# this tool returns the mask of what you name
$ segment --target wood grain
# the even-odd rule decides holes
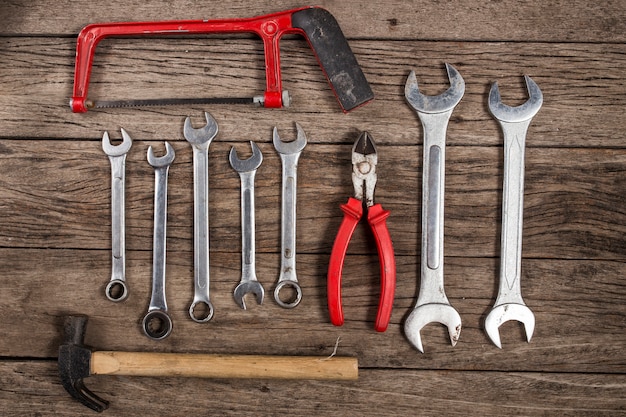
[[[216,254],[211,257],[211,298],[216,314],[210,323],[202,325],[190,321],[187,311],[192,299],[193,259],[191,252],[169,251],[167,259],[167,297],[174,328],[170,337],[158,343],[149,340],[142,333],[141,322],[149,304],[152,257],[150,251],[130,252],[127,259],[127,277],[130,293],[127,302],[113,304],[104,297],[104,288],[110,277],[109,251],[3,249],[0,270],[13,272],[4,285],[0,313],[5,317],[4,336],[0,343],[0,350],[7,356],[54,357],[61,339],[63,315],[81,313],[91,316],[86,343],[101,350],[149,351],[230,354],[264,354],[320,356],[330,355],[340,336],[338,355],[358,357],[361,367],[416,369],[427,369],[623,373],[625,369],[623,358],[624,335],[621,331],[626,315],[624,304],[625,287],[612,277],[624,275],[624,262],[551,260],[524,260],[522,267],[522,288],[524,299],[536,315],[537,329],[530,344],[526,343],[522,327],[513,321],[500,328],[504,349],[500,350],[491,344],[483,329],[484,318],[495,301],[498,264],[497,259],[446,257],[445,269],[446,293],[463,318],[463,328],[458,346],[451,348],[444,327],[437,324],[428,325],[421,331],[426,353],[420,355],[403,336],[403,325],[417,298],[419,259],[412,256],[397,256],[398,278],[394,308],[389,329],[382,335],[373,331],[379,293],[379,269],[375,257],[352,255],[345,260],[342,295],[346,325],[336,328],[329,323],[326,302],[326,273],[328,255],[315,254],[298,256],[298,274],[304,293],[302,304],[292,310],[281,309],[272,299],[271,292],[278,276],[279,258],[278,254],[257,254],[257,276],[267,292],[263,306],[250,302],[247,311],[241,310],[233,300],[233,291],[240,278],[240,260],[235,254]]]
[[[86,384],[93,391],[111,402],[110,408],[104,412],[109,416],[119,416],[153,414],[169,415],[213,413],[217,409],[224,415],[241,415],[274,416],[278,414],[305,415],[378,416],[403,416],[416,414],[464,416],[468,414],[490,416],[515,415],[612,416],[623,414],[626,403],[623,394],[626,384],[625,375],[600,375],[577,373],[450,372],[446,370],[426,371],[387,371],[366,369],[360,371],[360,381],[322,381],[300,382],[273,380],[219,380],[188,378],[146,378],[95,376],[87,379]],[[64,416],[86,415],[91,412],[70,397],[59,383],[56,363],[43,361],[16,361],[0,363],[0,381],[5,388],[0,393],[0,405],[7,416],[19,415]]]
[[[421,127],[415,114],[404,101],[403,89],[409,70],[416,69],[421,89],[427,94],[438,94],[448,86],[440,50],[446,50],[445,61],[454,64],[466,81],[466,94],[454,112],[448,133],[448,144],[498,146],[502,139],[496,123],[490,115],[486,103],[490,83],[498,80],[504,101],[512,105],[520,104],[527,98],[522,75],[530,74],[544,92],[545,104],[532,123],[528,147],[624,147],[614,132],[626,129],[622,110],[625,104],[626,81],[623,70],[626,50],[623,45],[469,43],[460,48],[456,43],[408,41],[356,41],[351,44],[376,95],[375,101],[348,115],[343,115],[310,49],[300,40],[286,41],[283,47],[283,85],[294,97],[290,109],[261,109],[239,105],[188,108],[175,106],[93,110],[84,115],[71,113],[68,106],[73,81],[74,39],[0,38],[0,58],[5,62],[7,82],[0,92],[0,137],[79,139],[96,139],[104,130],[131,129],[137,139],[182,140],[181,124],[186,116],[201,117],[201,112],[209,109],[218,122],[224,138],[256,139],[274,126],[290,130],[295,119],[308,130],[310,143],[346,143],[352,140],[351,132],[357,129],[370,130],[381,144],[409,145],[421,142]],[[89,97],[105,99],[184,97],[229,97],[261,94],[265,84],[262,47],[259,41],[238,39],[232,40],[190,39],[187,43],[174,39],[110,39],[102,42],[97,50]],[[569,74],[564,81],[563,70]]]
[[[626,239],[626,117],[626,22],[624,2],[443,1],[321,2],[338,20],[377,98],[358,110],[343,115],[311,48],[298,35],[281,40],[282,86],[292,94],[293,106],[276,110],[242,106],[149,107],[72,113],[68,106],[73,84],[76,34],[91,22],[247,17],[302,6],[291,1],[208,2],[148,0],[71,2],[17,0],[0,3],[0,260],[2,336],[0,340],[0,407],[3,415],[85,415],[88,411],[70,398],[59,383],[55,364],[64,314],[89,314],[86,344],[101,350],[179,353],[318,356],[340,355],[358,358],[360,378],[356,382],[251,381],[93,376],[87,386],[113,402],[108,415],[435,415],[615,416],[625,414],[626,336]],[[248,34],[210,36],[111,38],[97,46],[89,99],[252,96],[265,90],[262,42]],[[415,304],[419,289],[422,147],[422,126],[404,99],[404,86],[409,70],[416,70],[420,91],[433,96],[449,87],[443,63],[452,63],[466,80],[466,93],[450,119],[447,140],[445,219],[445,286],[447,296],[464,323],[458,345],[451,347],[444,327],[433,322],[421,330],[425,353],[419,353],[405,339],[402,325]],[[527,99],[522,75],[531,75],[544,93],[544,105],[531,124],[527,139],[521,292],[538,323],[530,344],[518,322],[508,322],[500,327],[503,349],[496,348],[484,333],[484,320],[497,296],[503,167],[502,135],[486,104],[491,83],[498,81],[504,103],[515,106]],[[361,130],[368,130],[378,144],[379,162],[375,200],[391,211],[389,223],[399,273],[390,328],[382,335],[373,330],[380,283],[375,244],[364,223],[358,226],[348,251],[342,287],[346,324],[336,328],[329,323],[326,302],[326,278],[329,252],[341,218],[339,207],[352,194],[349,149]],[[200,125],[203,111],[211,111],[221,131],[210,149],[210,289],[216,317],[207,325],[196,324],[187,317],[193,289],[191,149],[181,133],[185,116]],[[162,151],[164,140],[174,145],[177,157],[170,171],[167,273],[167,297],[175,329],[159,344],[146,338],[139,327],[149,303],[152,257],[153,171],[144,158],[149,144]],[[297,272],[305,296],[294,310],[281,309],[271,298],[280,263],[280,161],[270,142],[274,125],[285,140],[295,137],[294,121],[302,124],[309,142],[300,159],[298,178]],[[259,143],[265,159],[256,176],[257,276],[267,292],[263,306],[251,302],[245,312],[234,303],[232,293],[241,275],[239,179],[226,160],[232,145],[245,158],[249,139]],[[104,130],[119,140],[121,127],[135,140],[127,162],[127,277],[131,297],[117,305],[103,297],[110,274],[110,167],[100,143]]]
[[[317,4],[328,9],[336,18],[348,38],[434,39],[439,40],[480,40],[538,42],[562,41],[581,42],[623,42],[625,38],[625,11],[620,2],[606,2],[601,5],[578,0],[566,3],[549,4],[536,0],[522,3],[512,0],[464,3],[429,1],[395,1],[387,1],[384,6],[374,2],[354,4],[349,2],[322,1]],[[165,0],[138,0],[126,1],[123,8],[111,1],[95,0],[78,7],[68,0],[31,2],[24,0],[17,0],[0,6],[0,15],[10,17],[2,30],[3,35],[49,35],[53,34],[76,35],[82,27],[89,23],[102,22],[169,20],[176,19],[216,19],[250,17],[300,7],[304,4],[290,0],[246,2],[239,0],[226,3],[198,3],[187,0],[172,3]]]
[[[13,141],[3,141],[0,151],[0,234],[4,247],[24,247],[110,249],[110,164],[98,141]],[[626,213],[624,209],[626,154],[625,150],[532,148],[527,150],[524,225],[524,257],[626,260]],[[452,146],[447,151],[445,217],[445,253],[450,256],[499,257],[502,179],[502,151],[500,147]],[[350,145],[329,145],[309,144],[301,155],[298,188],[297,251],[304,253],[329,253],[342,216],[339,207],[353,192],[350,177]],[[376,201],[393,212],[388,222],[396,253],[416,255],[419,251],[421,180],[421,146],[387,146],[380,148]],[[244,143],[223,141],[221,135],[210,147],[209,209],[211,252],[237,252],[241,246],[239,178],[227,161],[228,150],[235,145],[243,158],[251,151]],[[145,160],[147,146],[163,149],[162,142],[135,140],[127,159],[126,221],[127,247],[134,250],[152,250],[154,171]],[[268,130],[260,146],[265,158],[256,176],[256,247],[259,252],[280,252],[280,160],[269,140],[272,133]],[[169,175],[168,247],[191,252],[193,225],[192,151],[187,142],[175,141],[176,158]],[[357,229],[357,237],[349,248],[352,253],[376,253],[371,237],[364,226]],[[576,170],[571,169],[572,161],[576,161]]]

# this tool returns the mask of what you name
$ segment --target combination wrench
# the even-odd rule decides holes
[[[421,279],[420,290],[415,307],[405,322],[404,327],[406,337],[420,352],[424,353],[420,333],[421,329],[428,323],[437,322],[447,326],[452,346],[455,346],[460,336],[462,322],[459,314],[450,304],[445,294],[443,269],[444,257],[444,199],[445,177],[445,143],[447,127],[452,112],[463,96],[465,88],[464,80],[453,66],[446,64],[450,86],[447,91],[437,96],[424,96],[419,90],[415,74],[412,70],[405,85],[405,96],[409,104],[417,113],[423,127],[424,137],[423,156]]]
[[[152,293],[148,311],[143,320],[142,325],[144,333],[153,340],[160,340],[166,338],[172,331],[172,322],[167,312],[167,307],[165,289],[166,267],[166,238],[167,216],[167,182],[169,168],[175,157],[175,152],[169,143],[165,142],[166,154],[160,158],[155,157],[151,145],[147,153],[148,163],[155,169],[154,214],[153,249],[153,262]]]
[[[231,148],[229,159],[230,164],[235,171],[239,174],[241,183],[241,211],[242,233],[242,272],[241,279],[234,291],[234,298],[236,302],[242,309],[246,309],[244,298],[246,294],[251,293],[255,295],[258,304],[262,304],[264,297],[264,291],[263,287],[256,277],[255,256],[255,206],[254,183],[256,171],[263,161],[263,157],[261,151],[255,143],[250,141],[253,153],[251,157],[245,160],[239,159],[235,148]]]
[[[208,322],[213,317],[214,309],[209,296],[209,222],[208,218],[209,198],[208,175],[208,149],[211,142],[218,133],[218,124],[209,113],[205,112],[206,125],[198,129],[193,128],[189,116],[184,123],[184,136],[191,145],[193,150],[194,212],[194,297],[189,312],[191,319],[199,323]],[[205,308],[196,308],[200,306]]]
[[[524,159],[526,134],[533,117],[537,114],[543,103],[543,95],[536,83],[530,77],[525,76],[529,99],[521,106],[511,107],[502,103],[497,82],[492,85],[489,96],[489,110],[500,124],[504,138],[504,168],[502,214],[501,253],[499,280],[499,291],[494,305],[485,320],[485,331],[496,347],[501,348],[499,325],[510,320],[516,320],[524,324],[527,340],[531,340],[535,325],[535,318],[532,312],[524,303],[521,293],[521,268],[523,217],[524,172]]]
[[[108,155],[111,166],[111,210],[112,240],[112,269],[111,278],[105,290],[106,297],[111,301],[118,302],[127,298],[128,294],[128,290],[125,279],[125,166],[126,156],[132,145],[132,140],[125,130],[121,129],[123,140],[121,144],[115,147],[111,144],[108,132],[104,132],[102,142],[103,151]]]
[[[299,124],[295,123],[297,131],[297,138],[290,142],[283,142],[279,136],[277,129],[273,129],[273,144],[281,159],[282,165],[282,184],[281,249],[281,265],[280,274],[274,292],[274,298],[277,304],[284,308],[294,308],[299,304],[302,298],[302,291],[297,279],[296,268],[296,206],[297,184],[297,168],[300,155],[307,143],[307,139],[304,131]],[[295,292],[295,297],[287,300],[281,299],[280,292],[285,287],[292,288]]]

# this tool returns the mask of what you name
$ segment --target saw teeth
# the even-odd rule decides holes
[[[124,108],[154,106],[187,105],[216,104],[255,104],[252,98],[199,98],[197,99],[157,99],[133,100],[95,101],[93,107],[97,109],[110,108]]]

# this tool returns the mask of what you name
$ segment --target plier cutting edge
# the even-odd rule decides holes
[[[363,132],[355,142],[352,149],[352,180],[355,192],[354,197],[350,197],[347,203],[340,206],[344,216],[333,246],[328,269],[327,284],[328,305],[331,322],[336,326],[343,325],[344,319],[341,301],[341,281],[343,265],[349,242],[357,225],[363,214],[363,198],[367,209],[367,219],[375,238],[379,258],[381,278],[381,290],[377,315],[375,323],[375,331],[384,332],[387,328],[390,320],[393,304],[396,282],[396,267],[393,247],[389,232],[386,224],[386,220],[390,213],[379,204],[374,204],[374,190],[377,180],[376,167],[378,160],[376,147],[372,138],[368,132]]]

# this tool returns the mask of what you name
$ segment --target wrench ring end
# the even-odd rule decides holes
[[[111,301],[116,302],[120,302],[126,299],[128,295],[128,290],[125,280],[115,279],[110,281],[106,287],[105,292],[107,298]]]
[[[274,293],[274,297],[277,304],[282,307],[290,309],[298,306],[302,298],[302,290],[300,286],[297,282],[293,281],[282,281],[275,286]],[[296,293],[295,296],[290,297],[287,302],[280,298],[280,290],[286,287],[289,287],[294,289]]]
[[[208,301],[204,301],[200,300],[201,301],[194,301],[191,305],[189,309],[189,314],[191,319],[197,323],[205,323],[211,320],[214,314],[214,309],[212,304]],[[202,305],[206,306],[206,312],[202,312],[203,314],[199,316],[195,313],[195,310],[198,305]]]
[[[161,340],[170,335],[173,325],[171,319],[165,310],[152,310],[147,313],[143,320],[142,325],[143,330],[146,336],[154,340]],[[153,325],[158,322],[158,327]]]

